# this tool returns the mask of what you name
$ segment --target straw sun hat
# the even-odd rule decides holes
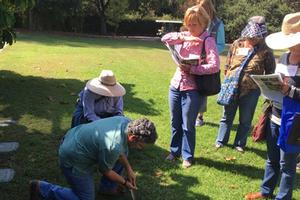
[[[126,93],[125,89],[122,85],[117,82],[115,76],[111,70],[102,70],[99,77],[93,79],[87,82],[86,86],[89,91],[90,89],[90,91],[100,95],[112,97],[117,97],[122,96]]]
[[[285,16],[282,23],[281,32],[273,33],[266,37],[266,42],[269,47],[273,49],[284,49],[292,47],[297,45],[300,44],[300,12],[296,12],[298,13],[292,13]]]

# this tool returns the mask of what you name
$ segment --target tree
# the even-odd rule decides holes
[[[83,17],[82,9],[81,0],[36,0],[36,3],[33,9],[29,10],[28,20],[29,24],[28,27],[33,30],[71,30],[75,32],[81,31],[82,21],[82,15]]]
[[[249,17],[257,15],[265,16],[266,20],[267,27],[270,33],[276,31],[280,31],[282,20],[285,15],[296,11],[294,6],[299,5],[298,1],[290,1],[290,2],[282,0],[238,0],[240,1],[232,0],[222,0],[224,1],[217,0],[217,7],[218,15],[224,22],[225,26],[226,36],[227,42],[231,42],[239,37],[242,30],[245,26],[247,22]]]
[[[12,28],[15,22],[14,13],[17,12],[23,11],[28,7],[33,5],[34,4],[34,0],[17,0],[13,1],[9,0],[1,0],[0,9],[0,49],[2,49],[6,43],[10,44],[11,46],[16,39],[16,35]]]
[[[105,14],[107,18],[107,23],[108,23],[115,28],[115,32],[116,32],[119,26],[119,24],[124,17],[128,8],[128,0],[111,0],[109,5],[105,12]]]
[[[85,10],[87,14],[96,14],[98,17],[100,21],[100,34],[105,35],[107,34],[107,28],[106,24],[107,20],[106,13],[105,13],[108,7],[111,0],[83,0],[83,2],[84,10]]]

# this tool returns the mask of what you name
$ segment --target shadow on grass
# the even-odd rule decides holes
[[[145,41],[131,40],[115,38],[96,38],[90,37],[68,36],[61,34],[62,35],[57,34],[37,33],[32,32],[30,33],[23,33],[18,36],[20,41],[24,41],[32,43],[38,43],[53,46],[61,45],[66,46],[77,48],[104,47],[115,48],[119,48],[119,49],[123,48],[146,49],[152,49],[154,48],[164,50],[168,50],[161,41],[157,40],[153,41]]]
[[[137,174],[137,199],[148,200],[176,200],[180,199],[191,200],[210,200],[211,198],[205,195],[193,192],[189,189],[192,187],[197,187],[202,184],[196,177],[184,175],[182,173],[180,163],[165,162],[164,158],[169,153],[165,150],[155,145],[148,145],[141,151],[130,149],[129,158],[131,164],[134,170]],[[2,199],[8,199],[21,200],[28,199],[29,192],[28,189],[28,180],[35,179],[44,180],[65,187],[69,187],[64,176],[60,170],[58,164],[58,156],[57,152],[59,144],[59,140],[55,140],[50,136],[34,130],[32,133],[26,133],[26,137],[20,138],[21,146],[11,161],[4,163],[5,164],[11,163],[12,167],[16,170],[17,175],[12,182],[2,187],[4,194],[2,192]],[[110,197],[97,194],[97,199],[108,200],[132,200],[128,190],[126,193],[118,197]],[[99,173],[94,173],[94,178],[96,186],[96,192],[98,187],[100,177]]]
[[[168,162],[164,160],[168,153],[167,151],[159,147],[154,145],[149,145],[143,151],[134,150],[130,150],[129,158],[134,170],[138,173],[137,180],[137,199],[148,200],[179,200],[177,199],[194,200],[198,199],[201,200],[210,200],[211,198],[205,195],[197,193],[190,191],[191,186],[192,187],[201,185],[197,178],[192,176],[182,175],[181,168],[179,161],[174,163]],[[110,197],[99,195],[99,199],[112,200],[130,200],[132,199],[128,191],[125,195],[118,197]]]
[[[211,127],[215,127],[218,128],[219,127],[219,123],[215,123],[210,121],[205,121],[205,124],[203,124]],[[231,135],[232,133],[237,131],[238,124],[233,124],[231,128]]]
[[[18,121],[19,120],[26,115],[26,123],[40,123],[37,121],[44,119],[50,121],[51,125],[45,123],[46,126],[51,126],[50,129],[51,133],[58,134],[63,134],[61,133],[70,127],[61,128],[62,122],[65,124],[70,122],[74,110],[78,92],[84,87],[85,83],[79,80],[73,79],[58,79],[28,76],[23,76],[11,71],[2,70],[0,73],[0,102],[1,118],[11,118]],[[152,101],[147,102],[142,99],[135,97],[135,93],[133,92],[134,84],[123,84],[127,91],[127,92],[124,98],[125,111],[136,113],[143,115],[158,115],[159,113],[154,107],[154,102]],[[69,115],[69,122],[63,121],[63,117],[67,118]],[[37,122],[33,122],[35,117]]]
[[[234,163],[235,162],[231,163],[226,162],[226,163],[206,158],[196,158],[195,161],[197,164],[206,166],[212,168],[214,168],[220,171],[225,171],[247,177],[253,179],[257,179],[262,180],[264,176],[264,169],[261,169],[253,166],[240,164]],[[294,189],[296,189],[300,188],[300,180],[299,173],[298,173],[295,179]],[[279,179],[279,181],[281,177],[280,175]],[[259,185],[257,187],[259,190]],[[277,183],[277,187],[279,186]]]
[[[20,144],[19,150],[11,155],[1,158],[0,167],[13,167],[16,171],[16,175],[13,180],[2,189],[1,192],[5,191],[2,197],[6,199],[24,200],[28,195],[28,186],[27,184],[30,179],[40,179],[63,185],[67,185],[64,178],[59,169],[58,164],[57,152],[60,139],[65,133],[71,120],[71,116],[74,109],[74,104],[78,93],[86,83],[75,79],[58,79],[30,76],[26,76],[10,71],[0,69],[0,118],[11,118],[17,120],[19,124],[0,128],[1,141],[18,141]],[[145,200],[162,199],[178,199],[176,193],[180,191],[179,195],[189,200],[198,199],[208,200],[208,197],[187,191],[189,186],[198,184],[197,178],[191,177],[186,177],[179,174],[172,174],[172,185],[162,185],[163,180],[170,175],[159,176],[160,170],[164,173],[174,166],[163,161],[167,151],[155,146],[149,146],[143,153],[132,151],[130,158],[133,163],[134,169],[139,172],[139,195],[145,196]],[[158,115],[159,113],[154,107],[153,100],[145,101],[135,96],[133,84],[123,84],[127,91],[125,99],[125,108],[128,112],[132,112],[144,115]],[[44,134],[49,131],[52,134]]]
[[[258,148],[249,147],[249,144],[246,148],[246,151],[250,151],[255,153],[255,154],[263,159],[266,159],[267,155],[267,154],[266,150],[256,149]],[[252,140],[252,138],[250,137],[248,137],[248,140]]]
[[[234,163],[224,162],[214,160],[206,158],[196,158],[195,160],[199,165],[203,165],[208,167],[217,169],[217,170],[230,172],[234,174],[238,174],[244,176],[254,179],[262,179],[264,172],[264,170],[252,166]]]

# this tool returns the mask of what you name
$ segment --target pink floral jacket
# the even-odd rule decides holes
[[[184,71],[177,67],[176,71],[171,81],[171,86],[172,86],[181,91],[192,90],[196,90],[197,88],[195,81],[195,74],[199,75],[217,73],[220,69],[220,61],[214,37],[208,37],[205,42],[206,60],[206,64],[200,64],[197,66],[192,66],[189,72]],[[191,36],[190,32],[186,31],[184,32],[172,32],[167,34],[162,37],[161,41],[170,45],[175,45],[180,44],[182,45],[179,53],[183,57],[189,57],[189,54],[201,55],[202,48],[203,44],[203,39],[209,35],[206,31],[202,33],[199,37],[201,40],[200,42],[184,41],[178,38],[180,35],[187,36]],[[201,59],[198,63],[202,63]]]

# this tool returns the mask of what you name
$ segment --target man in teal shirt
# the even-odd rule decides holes
[[[141,119],[132,121],[126,117],[119,116],[97,120],[91,123],[83,124],[69,130],[63,139],[59,149],[59,158],[60,166],[71,188],[66,188],[43,181],[34,180],[30,182],[30,192],[31,200],[45,199],[58,200],[95,200],[95,192],[93,178],[93,170],[95,165],[98,165],[100,172],[109,179],[125,186],[130,189],[136,189],[136,177],[128,161],[126,156],[128,149],[128,144],[134,144],[153,143],[157,140],[157,135],[155,127],[153,123],[146,119]],[[118,160],[123,165],[127,172],[127,180],[111,169]]]

